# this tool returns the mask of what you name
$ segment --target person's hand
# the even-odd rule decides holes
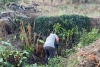
[[[59,48],[59,44],[55,44],[55,48],[58,49]]]

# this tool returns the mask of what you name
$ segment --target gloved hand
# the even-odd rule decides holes
[[[59,48],[59,44],[55,44],[55,48],[58,49]]]

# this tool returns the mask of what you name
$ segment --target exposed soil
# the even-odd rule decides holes
[[[100,39],[99,39],[90,45],[80,49],[79,48],[77,53],[78,57],[81,56],[84,58],[82,59],[78,59],[80,62],[80,67],[100,67]]]

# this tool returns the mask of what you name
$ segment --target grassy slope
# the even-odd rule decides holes
[[[53,0],[52,4],[51,1],[51,0],[50,1],[44,0],[44,3],[43,0],[38,0],[36,1],[32,0],[34,4],[35,3],[38,3],[39,4],[38,8],[41,12],[42,10],[42,15],[44,15],[48,16],[46,15],[51,16],[60,15],[65,14],[69,15],[72,14],[76,14],[88,16],[99,16],[100,12],[100,5],[98,4],[78,4],[74,5],[76,4],[72,4],[71,5],[71,0],[66,1],[68,2],[64,2],[66,0],[63,0],[63,2],[62,3],[55,0]],[[70,4],[68,4],[69,2]]]
[[[43,14],[44,15],[54,16],[57,15],[68,14],[66,15],[75,14],[82,15],[91,17],[92,16],[99,16],[100,12],[100,5],[96,4],[84,4],[86,5],[81,4],[79,5],[66,5],[58,6],[44,5],[40,5],[39,7]]]
[[[52,2],[51,4],[51,0],[50,1],[44,0],[44,3],[43,0],[35,0],[37,1],[33,0],[29,0],[31,1],[25,0],[21,0],[19,3],[23,5],[24,4],[31,4],[36,3],[40,5],[36,8],[41,11],[40,15],[51,16],[56,16],[60,15],[65,14],[69,15],[74,14],[82,15],[91,17],[98,16],[99,16],[100,12],[100,4],[77,4],[75,5],[76,4],[71,4],[71,2],[69,5],[67,1],[67,3],[65,2],[59,3],[58,1],[54,0],[53,4]],[[5,11],[1,9],[0,9],[1,11]],[[66,0],[62,0],[64,1]],[[68,1],[70,2],[70,0]]]

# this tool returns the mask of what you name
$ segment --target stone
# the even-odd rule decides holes
[[[3,19],[0,19],[0,38],[1,38],[7,35],[6,27],[5,26],[7,25],[8,21]]]
[[[4,17],[11,17],[9,18],[14,19],[15,16],[14,11],[4,11],[6,12],[1,12],[1,18]]]

